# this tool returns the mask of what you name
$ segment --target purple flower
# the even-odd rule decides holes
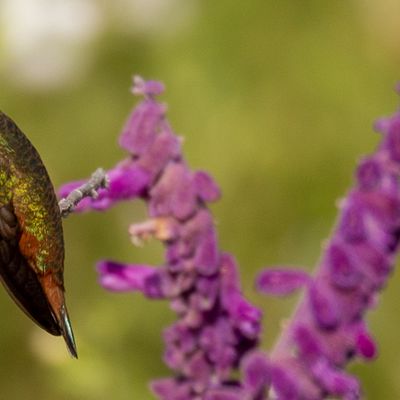
[[[263,292],[278,296],[289,294],[309,283],[310,279],[308,274],[298,269],[279,268],[271,269],[273,268],[265,270],[259,274],[256,284],[258,289]]]
[[[171,308],[177,313],[177,321],[164,331],[165,350],[164,361],[175,373],[175,377],[153,381],[151,385],[153,392],[162,400],[184,400],[195,399],[222,400],[263,399],[270,384],[271,373],[270,366],[265,356],[254,351],[259,339],[261,318],[261,312],[242,296],[236,262],[232,256],[221,252],[218,247],[217,236],[212,216],[206,203],[218,200],[220,196],[219,188],[210,175],[203,171],[192,171],[183,159],[180,139],[174,134],[165,117],[166,107],[153,98],[164,90],[162,84],[135,77],[133,93],[145,97],[128,119],[119,140],[120,146],[129,152],[129,156],[108,172],[110,182],[109,190],[101,190],[97,199],[86,199],[79,204],[77,211],[92,209],[104,210],[123,200],[143,199],[147,203],[149,220],[131,225],[129,231],[133,244],[141,244],[153,237],[165,243],[165,264],[157,267],[142,265],[126,265],[113,261],[100,261],[97,266],[101,284],[111,291],[140,291],[149,298],[169,299]],[[76,182],[62,186],[59,194],[64,197],[82,183]],[[243,373],[243,383],[233,374],[239,366]]]
[[[266,269],[259,276],[257,282],[258,289],[265,293],[279,295],[289,293],[303,284],[306,291],[296,311],[283,331],[270,356],[271,367],[279,366],[280,370],[272,374],[272,389],[284,399],[317,399],[333,396],[349,399],[360,399],[360,388],[358,380],[342,370],[355,355],[368,360],[376,356],[376,347],[368,331],[365,320],[365,314],[375,304],[378,292],[385,284],[393,268],[394,256],[399,246],[400,218],[400,188],[399,184],[400,160],[400,111],[391,117],[379,120],[375,126],[383,135],[383,140],[375,153],[361,161],[356,172],[356,185],[340,203],[341,212],[335,229],[313,277],[305,277],[300,270]]]

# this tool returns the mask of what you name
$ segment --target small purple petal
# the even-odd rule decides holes
[[[186,246],[184,246],[181,240],[176,240],[174,241],[167,244],[167,245],[165,257],[169,266],[176,266],[176,268],[172,268],[178,270],[182,269],[182,264],[183,266],[182,260],[185,256],[190,254],[191,253],[187,251]]]
[[[221,304],[227,311],[233,323],[243,335],[251,339],[256,338],[260,331],[260,325],[262,313],[259,309],[255,307],[242,296],[240,289],[239,276],[238,276],[236,263],[232,256],[224,253],[221,258]]]
[[[136,95],[152,96],[156,96],[161,94],[164,92],[165,88],[163,83],[158,81],[150,80],[145,80],[141,77],[137,75],[133,77],[133,82],[132,93]]]
[[[188,271],[183,271],[175,276],[173,276],[173,280],[175,288],[175,289],[172,294],[172,297],[176,296],[189,291],[191,289],[192,289],[195,284],[197,279],[197,275],[194,270],[186,270]],[[197,296],[197,293],[193,293],[192,295],[196,294]]]
[[[193,178],[196,192],[202,201],[207,202],[211,202],[216,201],[220,198],[221,194],[219,187],[210,175],[204,171],[198,171],[194,173]]]
[[[213,229],[213,223],[211,213],[206,209],[200,209],[194,216],[181,226],[180,235],[180,240],[170,245],[176,248],[171,250],[171,256],[173,255],[177,258],[193,256],[198,245],[205,233]]]
[[[202,294],[213,297],[219,292],[219,288],[220,284],[219,279],[216,277],[209,277],[199,276],[197,279],[196,285],[197,291],[201,294]]]
[[[262,315],[261,311],[245,300],[240,291],[240,283],[235,260],[230,254],[221,254],[221,303],[228,313],[233,323],[243,335],[251,339],[256,338],[260,331],[260,324]]]
[[[359,330],[356,334],[356,346],[358,354],[360,354],[363,358],[367,359],[371,359],[375,358],[377,351],[376,346],[373,340],[366,330],[365,326],[363,328]]]
[[[360,390],[359,383],[357,379],[333,367],[329,366],[326,362],[321,360],[321,361],[315,364],[312,369],[314,376],[330,394],[338,396],[343,396],[344,399],[349,400],[356,400],[360,399]]]
[[[389,274],[391,270],[391,265],[393,261],[390,256],[388,256],[370,245],[361,245],[353,248],[353,254],[357,257],[359,264],[363,267],[363,271],[371,275],[371,279],[375,284],[376,288],[379,288],[385,281]]]
[[[108,172],[109,182],[108,194],[111,199],[116,200],[122,200],[131,199],[141,195],[145,190],[149,183],[149,174],[137,165],[128,160],[122,162]]]
[[[97,269],[100,276],[100,284],[107,289],[113,291],[144,291],[146,280],[155,275],[156,275],[157,268],[145,265],[127,265],[112,261],[100,261],[97,265]]]
[[[166,343],[165,346],[165,350],[163,356],[163,362],[171,369],[178,371],[182,369],[185,364],[185,353],[181,351],[181,349],[177,346],[173,344]]]
[[[205,319],[204,314],[200,309],[195,307],[191,304],[189,308],[188,306],[187,312],[182,315],[182,321],[184,324],[190,328],[195,329],[201,329],[202,325],[206,324],[204,323]]]
[[[225,253],[221,255],[221,283],[223,290],[235,290],[240,292],[241,289],[240,284],[240,280],[238,272],[238,266],[234,257],[230,254]]]
[[[201,275],[205,275],[210,276],[217,272],[219,265],[219,253],[218,249],[216,233],[214,229],[210,229],[203,235],[197,246],[194,257],[194,262],[196,269]]]
[[[158,268],[153,274],[148,276],[144,281],[143,292],[146,297],[154,299],[161,299],[167,297],[171,297],[176,290],[172,279],[169,275],[168,272],[160,268]]]
[[[202,336],[199,341],[204,345],[204,342],[211,343],[215,352],[220,346],[227,345],[237,345],[237,336],[231,323],[227,316],[221,316],[214,325],[207,326],[204,330],[204,337]],[[206,332],[208,332],[208,341],[204,339],[206,336]],[[214,340],[209,340],[211,336]],[[211,354],[210,356],[212,359],[213,357]],[[213,359],[216,360],[216,358]]]
[[[165,169],[160,179],[150,191],[150,195],[149,212],[152,217],[171,215],[180,220],[184,220],[194,213],[196,208],[196,200],[190,172],[183,163],[170,163]]]
[[[184,364],[183,372],[187,377],[193,380],[192,385],[192,390],[198,393],[202,392],[206,389],[212,373],[211,365],[205,358],[204,354],[200,350],[191,356],[189,360]]]
[[[379,187],[382,177],[382,170],[381,166],[378,161],[377,161],[372,158],[365,158],[357,168],[357,176],[359,188],[364,191],[369,191],[377,189]]]
[[[236,350],[231,346],[227,345],[219,349],[218,354],[214,362],[215,364],[215,375],[219,381],[227,381],[231,376],[232,366],[236,365],[237,360],[239,356]]]
[[[215,303],[215,298],[211,298],[208,296],[204,294],[197,293],[193,293],[190,298],[191,300],[191,306],[195,307],[198,311],[202,312],[203,311],[208,311],[212,309]]]
[[[310,364],[314,363],[323,355],[322,346],[319,339],[316,337],[315,333],[310,330],[306,325],[300,325],[295,328],[294,334],[294,339],[297,345],[300,357],[303,360]]]
[[[204,234],[206,232],[214,228],[211,214],[207,209],[200,209],[195,215],[183,224],[180,225],[179,238],[167,244],[166,258],[169,265],[177,264],[179,270],[183,259],[187,259],[194,256],[196,249]]]
[[[256,286],[259,291],[268,294],[279,296],[291,294],[296,290],[306,286],[310,281],[310,277],[308,273],[298,269],[281,268],[271,269],[264,269],[258,276],[256,282]]]
[[[180,349],[183,353],[188,354],[193,352],[196,348],[197,342],[197,338],[194,332],[187,327],[182,324],[178,322],[172,325],[165,329],[163,334],[164,340],[167,345],[174,345]]]
[[[374,235],[379,234],[378,229],[387,232],[393,227],[397,227],[400,223],[400,198],[394,193],[387,193],[380,191],[381,192],[359,193],[357,196],[357,202],[364,205],[365,210],[367,210],[371,217],[370,218],[368,229],[370,233],[370,238],[374,240]],[[370,221],[373,217],[374,221]],[[375,226],[372,224],[375,223]]]
[[[198,277],[196,284],[197,291],[201,299],[201,309],[208,310],[212,308],[216,301],[219,294],[219,288],[220,284],[219,280],[215,277]]]
[[[188,311],[189,305],[188,305],[186,300],[185,300],[180,297],[176,297],[178,298],[171,299],[170,305],[170,309],[176,313],[177,315],[181,316],[185,315]]]
[[[385,134],[387,133],[391,125],[391,121],[390,118],[384,117],[385,118],[380,118],[375,121],[374,124],[374,129],[378,132]]]
[[[299,400],[299,395],[300,391],[298,386],[296,382],[296,377],[292,376],[290,372],[281,367],[274,366],[272,369],[272,385],[277,395],[279,400]]]
[[[150,385],[151,389],[154,394],[158,396],[160,400],[193,400],[190,392],[190,383],[179,382],[173,378],[166,378],[152,381]]]
[[[355,265],[357,265],[351,259],[349,254],[345,251],[344,247],[337,244],[331,244],[327,250],[326,260],[327,266],[329,270],[332,283],[339,289],[347,290],[351,290],[357,287],[360,283],[362,279],[362,275]]]
[[[178,158],[181,146],[180,141],[172,132],[170,128],[163,122],[160,132],[146,150],[146,152],[141,155],[136,163],[149,173],[153,180],[157,177],[167,164],[171,160]]]
[[[262,396],[269,387],[271,382],[272,374],[272,370],[270,362],[266,356],[258,351],[254,351],[247,354],[242,361],[241,368],[243,376],[243,384],[246,391],[251,394],[256,398],[256,396]]]
[[[262,314],[260,310],[244,299],[240,292],[233,290],[226,290],[221,296],[221,300],[224,307],[227,311],[232,320],[232,322],[239,330],[242,334],[248,338],[253,339],[257,337],[260,331],[261,318]]]
[[[339,315],[339,311],[337,308],[337,303],[335,303],[335,299],[331,292],[329,288],[325,287],[321,284],[314,283],[309,290],[309,294],[310,302],[314,317],[319,326],[323,329],[330,330],[336,329],[340,322]]]
[[[165,106],[159,104],[151,100],[146,100],[137,106],[130,116],[123,130],[119,139],[119,145],[133,155],[142,155],[154,141],[158,131],[158,127],[164,117],[166,111]]]
[[[339,224],[339,231],[345,241],[352,242],[352,243],[366,240],[367,234],[365,223],[365,212],[362,207],[354,201],[352,201],[351,194],[348,198],[346,207],[343,211]]]
[[[231,367],[237,358],[237,355],[234,347],[237,343],[237,337],[229,320],[226,318],[221,317],[215,325],[210,325],[203,328],[199,340],[199,344],[201,348],[205,353],[208,359],[215,365],[219,378],[223,380],[228,378]]]

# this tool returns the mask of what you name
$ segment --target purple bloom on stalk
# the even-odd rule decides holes
[[[119,145],[129,152],[129,156],[109,171],[109,190],[101,190],[97,198],[84,199],[78,206],[78,211],[91,209],[104,210],[123,200],[141,198],[147,203],[149,220],[132,225],[129,230],[134,244],[140,244],[151,238],[156,238],[164,243],[166,248],[166,259],[164,265],[157,267],[142,265],[126,265],[112,261],[102,261],[97,264],[101,284],[109,290],[118,291],[141,291],[146,297],[169,299],[171,308],[178,316],[178,320],[164,331],[165,350],[164,361],[175,373],[175,377],[155,381],[151,384],[154,393],[162,400],[187,400],[196,399],[219,400],[260,400],[264,398],[270,384],[271,368],[265,356],[254,351],[259,339],[261,312],[242,296],[237,267],[234,257],[220,252],[212,216],[205,203],[218,200],[221,192],[213,179],[204,171],[191,171],[182,157],[180,139],[174,134],[165,117],[166,107],[153,98],[164,90],[162,84],[135,77],[133,93],[145,97],[128,119],[119,140]],[[83,182],[74,182],[63,186],[59,193],[64,197]],[[239,367],[243,372],[243,383],[232,373]]]
[[[279,367],[279,372],[272,373],[272,389],[281,399],[318,399],[334,396],[348,400],[360,398],[360,389],[358,380],[342,370],[355,355],[368,360],[376,356],[376,348],[365,323],[365,314],[376,302],[376,296],[389,277],[393,267],[395,254],[398,249],[400,233],[400,111],[391,117],[379,120],[375,126],[383,135],[383,139],[376,152],[362,160],[357,168],[355,186],[341,202],[338,222],[331,238],[326,246],[320,263],[313,277],[304,278],[303,272],[283,269],[265,269],[259,276],[257,286],[261,292],[278,295],[288,293],[304,284],[306,291],[296,311],[285,327],[270,356],[271,368]]]

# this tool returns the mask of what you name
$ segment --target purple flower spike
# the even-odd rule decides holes
[[[269,268],[260,273],[257,279],[256,284],[258,290],[266,294],[277,295],[277,296],[290,294],[299,289],[305,287],[309,283],[310,279],[309,274],[298,269],[280,268]]]
[[[153,299],[170,299],[170,307],[177,315],[177,322],[164,331],[165,350],[164,361],[176,373],[175,377],[154,381],[151,386],[158,399],[171,400],[192,400],[196,399],[221,400],[261,400],[267,390],[269,382],[269,365],[262,355],[254,355],[245,361],[242,368],[245,379],[244,385],[235,373],[246,354],[255,348],[259,340],[261,321],[261,312],[245,299],[241,291],[237,266],[232,256],[221,253],[212,216],[207,207],[208,202],[216,201],[220,196],[219,188],[210,175],[203,171],[192,172],[186,163],[181,152],[181,140],[175,135],[166,119],[166,107],[155,100],[155,96],[163,92],[163,85],[154,81],[147,81],[135,77],[133,93],[145,97],[133,111],[121,134],[119,143],[129,154],[128,158],[109,171],[110,189],[99,194],[99,199],[83,201],[81,209],[104,209],[113,206],[117,201],[140,198],[146,202],[148,210],[148,219],[130,226],[129,231],[134,245],[141,245],[153,237],[165,244],[165,263],[157,268],[144,265],[124,265],[116,262],[102,261],[98,264],[100,282],[105,288],[115,291],[140,291],[147,297]],[[63,194],[76,187],[76,183],[63,186]]]
[[[356,171],[356,185],[341,202],[337,225],[330,240],[324,248],[324,254],[313,276],[309,277],[307,293],[301,300],[294,314],[287,323],[270,355],[270,361],[274,371],[272,375],[272,389],[281,399],[319,399],[333,396],[349,400],[360,399],[361,392],[358,380],[342,370],[351,359],[358,356],[364,359],[373,359],[376,354],[376,346],[368,332],[365,317],[366,312],[376,304],[378,294],[389,278],[394,262],[394,256],[399,247],[400,231],[400,111],[391,117],[379,120],[375,126],[383,135],[382,143],[373,155],[363,158]],[[289,293],[292,286],[296,287],[296,277],[289,276],[285,279],[288,270],[282,269],[281,273],[269,270],[262,271],[257,281],[260,291],[274,294]]]

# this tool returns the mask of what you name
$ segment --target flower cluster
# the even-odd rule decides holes
[[[298,289],[304,289],[304,294],[294,314],[286,324],[269,356],[257,350],[260,334],[261,312],[244,298],[241,291],[237,266],[233,256],[219,251],[215,227],[207,203],[218,200],[221,190],[205,171],[191,171],[182,156],[181,141],[173,132],[166,119],[166,107],[154,99],[164,91],[162,84],[135,77],[133,93],[144,98],[133,111],[120,137],[119,143],[130,155],[108,172],[109,188],[99,190],[97,198],[84,198],[75,210],[105,210],[122,200],[142,199],[147,203],[149,219],[131,226],[129,232],[134,244],[140,244],[153,237],[165,244],[165,262],[163,266],[128,265],[113,261],[98,262],[101,285],[112,291],[139,291],[149,298],[169,300],[171,309],[177,313],[177,321],[164,331],[165,350],[164,361],[175,373],[175,377],[156,380],[150,386],[160,400],[317,400],[333,396],[347,400],[360,399],[361,392],[358,380],[344,371],[348,362],[356,356],[372,360],[377,351],[365,323],[365,313],[376,304],[377,295],[385,284],[392,270],[400,236],[400,112],[377,122],[376,128],[383,134],[383,140],[376,152],[360,161],[356,174],[356,184],[341,202],[339,219],[315,273],[311,275],[299,269],[287,268],[270,268],[261,272],[257,280],[257,287],[261,292],[274,295],[287,295]],[[60,191],[62,198],[81,185],[82,181],[65,184]]]
[[[203,171],[191,171],[182,156],[180,139],[173,133],[165,117],[166,107],[155,100],[155,96],[163,92],[163,87],[159,82],[145,81],[137,77],[134,81],[133,93],[144,97],[143,101],[134,109],[120,137],[119,145],[129,152],[129,156],[108,172],[109,188],[99,190],[97,198],[85,198],[77,206],[77,212],[91,209],[106,210],[118,201],[139,198],[147,202],[149,219],[141,223],[132,225],[129,230],[134,244],[139,244],[154,237],[165,244],[165,264],[157,267],[146,265],[127,265],[112,261],[101,261],[98,265],[101,284],[109,290],[120,291],[140,291],[149,298],[170,299],[170,305],[177,315],[177,321],[164,331],[165,350],[164,361],[176,373],[175,377],[152,381],[152,390],[160,399],[175,400],[205,399],[210,400],[257,400],[264,398],[269,381],[269,364],[266,358],[254,350],[259,340],[261,312],[244,298],[241,292],[236,262],[231,255],[220,252],[212,216],[206,204],[220,198],[220,190],[211,177]],[[60,196],[65,197],[83,182],[73,182],[62,186]],[[243,372],[243,383],[236,379],[231,373],[240,366]]]
[[[298,269],[280,268],[263,270],[258,277],[257,286],[261,292],[276,295],[285,295],[300,287],[305,286],[305,294],[296,311],[284,329],[270,356],[272,365],[279,365],[286,373],[286,381],[279,398],[286,399],[319,399],[334,395],[348,400],[360,398],[359,380],[343,371],[347,363],[356,356],[371,360],[376,354],[376,348],[364,320],[366,312],[376,305],[377,295],[386,283],[393,268],[395,254],[399,247],[400,229],[400,111],[391,117],[379,120],[375,128],[382,133],[383,139],[375,153],[361,160],[356,171],[356,183],[339,205],[341,211],[332,236],[327,244],[316,272],[312,277]]]

